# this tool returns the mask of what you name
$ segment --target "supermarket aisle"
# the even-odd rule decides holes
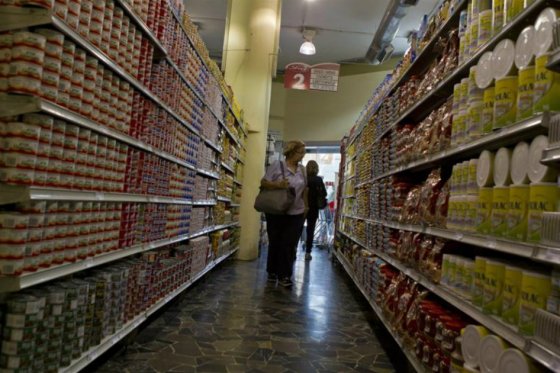
[[[383,349],[394,343],[382,327],[377,328],[373,322],[373,313],[348,279],[342,268],[331,265],[326,250],[314,250],[312,262],[303,262],[303,252],[300,248],[296,265],[294,286],[291,290],[266,283],[265,258],[252,262],[228,261],[185,294],[140,333],[125,352],[122,348],[94,370],[100,372],[286,372],[393,372],[394,368]],[[382,346],[373,330],[383,342]]]

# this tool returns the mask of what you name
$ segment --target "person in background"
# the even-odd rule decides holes
[[[305,154],[305,144],[301,141],[290,141],[285,144],[284,151],[285,161],[276,161],[269,166],[261,182],[261,187],[267,189],[281,189],[289,187],[295,189],[295,199],[293,204],[286,214],[278,215],[266,214],[267,230],[269,245],[267,263],[268,280],[274,282],[278,280],[280,285],[287,287],[292,286],[293,265],[295,261],[297,244],[303,228],[304,221],[308,208],[307,203],[306,172],[304,167],[300,163]]]
[[[327,194],[325,186],[321,177],[318,176],[319,167],[316,161],[311,160],[306,164],[307,175],[308,197],[309,210],[306,219],[306,237],[305,250],[306,248],[305,260],[311,260],[312,258],[311,254],[313,243],[315,228],[319,213],[319,210],[325,208],[327,204],[326,198]]]

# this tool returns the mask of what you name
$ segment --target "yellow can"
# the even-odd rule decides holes
[[[477,171],[478,159],[471,159],[468,163],[467,189],[467,194],[472,195],[478,196],[477,173]]]
[[[471,56],[472,53],[471,48],[471,31],[472,25],[469,24],[467,27],[466,34],[465,32],[464,39],[465,44],[464,51],[464,60],[468,60]]]
[[[452,108],[452,112],[454,116],[458,113],[460,105],[461,97],[461,85],[462,84],[458,83],[454,85],[453,96]]]
[[[505,270],[502,303],[502,319],[512,325],[517,326],[519,318],[520,295],[523,273],[522,269],[512,266],[506,266]]]
[[[452,125],[451,144],[456,145],[462,143],[464,138],[465,122],[467,115],[466,111],[460,109],[457,115],[453,117],[452,121]]]
[[[485,274],[484,275],[485,280],[484,284],[483,303],[482,310],[487,313],[500,316],[502,309],[502,296],[505,273],[505,264],[492,260],[486,260]]]
[[[466,38],[466,34],[465,34],[460,37],[459,44],[458,61],[458,65],[460,65],[466,60],[465,56],[466,42],[467,44]]]
[[[483,100],[475,100],[469,102],[468,111],[468,125],[466,133],[467,133],[469,139],[472,140],[479,138],[483,132],[481,126],[482,113],[484,106]]]
[[[528,207],[530,189],[528,185],[510,185],[509,201],[508,223],[507,233],[508,237],[515,240],[525,241],[527,237]]]
[[[518,80],[517,76],[508,76],[501,79],[497,79],[495,85],[494,108],[493,116],[494,120],[493,128],[494,130],[502,128],[512,124],[516,121],[517,95],[517,88]]]
[[[486,43],[492,36],[492,23],[493,11],[490,9],[484,10],[479,13],[478,20],[478,45],[479,47]]]
[[[481,118],[481,127],[484,134],[492,132],[493,126],[493,119],[495,88],[492,86],[485,89],[483,95],[483,106]]]
[[[440,283],[446,285],[450,284],[449,283],[449,262],[450,254],[443,254],[442,259],[441,274],[441,278]]]
[[[493,18],[492,23],[493,35],[495,35],[503,28],[504,22],[504,0],[493,0]]]
[[[541,237],[542,218],[543,212],[550,212],[557,211],[559,200],[559,186],[555,183],[532,183],[530,187],[528,209],[528,227],[527,240],[533,242],[539,242]]]
[[[478,41],[479,27],[478,18],[474,19],[473,19],[471,26],[470,33],[470,53],[473,54],[478,48]]]
[[[449,197],[448,208],[448,214],[447,218],[446,227],[449,229],[455,229],[457,226],[457,209],[458,211],[457,195],[452,195]]]
[[[517,105],[517,121],[528,118],[533,115],[534,84],[535,80],[535,66],[528,66],[519,70],[518,86]]]
[[[465,215],[465,226],[467,231],[471,232],[475,232],[476,228],[477,209],[478,201],[478,195],[468,195],[466,198],[467,205],[467,209]]]
[[[533,112],[538,113],[548,111],[560,111],[560,100],[557,98],[560,97],[560,74],[547,69],[546,66],[549,60],[549,55],[546,54],[536,58],[535,63],[534,97],[533,98]]]
[[[517,15],[523,11],[524,5],[524,0],[506,0],[505,9],[505,18],[506,16],[505,22],[506,24],[512,21]]]
[[[475,259],[473,284],[472,301],[475,306],[482,307],[483,303],[484,285],[484,277],[486,265],[486,258],[477,256]]]
[[[491,216],[492,210],[493,192],[493,188],[488,187],[486,188],[479,188],[479,195],[477,209],[477,223],[476,227],[478,232],[484,234],[488,234],[492,232],[492,223]]]
[[[502,187],[495,186],[497,187],[493,187],[492,206],[491,218],[492,228],[492,233],[497,236],[502,237],[507,237],[507,220],[509,209],[509,187],[506,186]]]
[[[457,276],[457,261],[458,257],[450,254],[449,259],[448,282],[449,287],[454,287],[456,282]]]
[[[461,107],[466,108],[468,104],[469,92],[469,83],[470,79],[468,78],[463,78],[460,83],[460,92],[461,98],[460,103]]]
[[[482,89],[478,88],[477,84],[476,83],[476,70],[477,66],[475,65],[470,68],[469,72],[468,95],[468,102],[482,100],[483,98],[483,93]]]
[[[552,289],[550,276],[536,272],[528,271],[524,271],[522,279],[520,299],[519,320],[519,330],[522,334],[529,335],[534,335],[535,317],[536,309],[545,309],[547,301]]]

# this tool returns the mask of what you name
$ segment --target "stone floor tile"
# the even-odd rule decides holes
[[[402,363],[403,355],[390,359],[387,352],[392,355],[399,349],[384,328],[378,323],[372,310],[341,268],[330,264],[327,251],[317,249],[312,262],[305,262],[299,249],[295,266],[294,285],[290,290],[266,283],[266,255],[255,261],[226,261],[162,310],[146,327],[129,337],[129,347],[109,357],[97,367],[97,372],[132,372],[136,373],[171,372],[260,372],[273,373],[296,372],[372,372],[387,373],[400,370],[394,368],[391,362]]]

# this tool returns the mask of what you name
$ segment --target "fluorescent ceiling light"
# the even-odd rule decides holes
[[[317,52],[315,46],[312,41],[313,38],[316,34],[316,30],[304,29],[302,33],[303,35],[304,40],[305,40],[300,47],[299,52],[300,54],[307,55],[313,55]]]
[[[314,45],[311,41],[305,41],[305,43],[304,41],[300,47],[299,52],[299,53],[305,55],[313,55],[316,53],[316,49]]]

